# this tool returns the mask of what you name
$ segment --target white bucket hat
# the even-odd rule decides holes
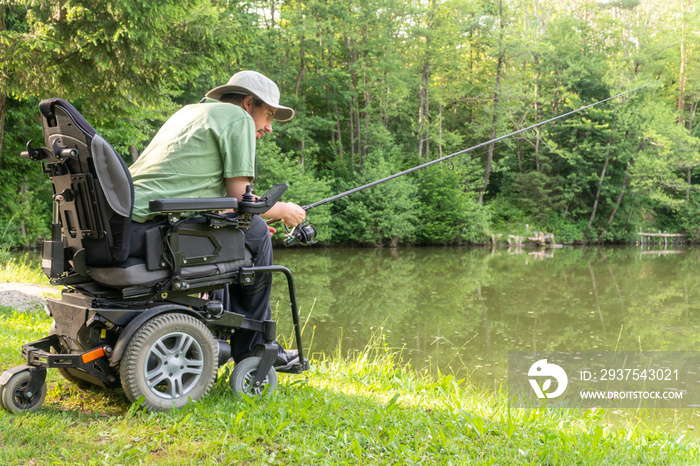
[[[278,121],[287,121],[292,119],[295,114],[294,110],[279,104],[280,94],[278,87],[273,81],[260,73],[255,71],[242,71],[233,75],[226,85],[218,86],[207,93],[206,97],[219,100],[225,93],[234,93],[251,94],[271,106],[277,109],[273,118]]]

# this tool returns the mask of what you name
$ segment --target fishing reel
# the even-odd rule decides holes
[[[304,246],[315,244],[313,240],[316,236],[317,233],[315,228],[309,223],[308,219],[306,219],[301,223],[299,224],[291,230],[290,230],[285,226],[286,233],[284,241],[284,245],[288,247],[298,244]]]

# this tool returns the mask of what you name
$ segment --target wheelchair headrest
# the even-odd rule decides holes
[[[57,123],[55,115],[55,106],[58,105],[69,115],[76,125],[80,129],[88,136],[93,137],[98,133],[96,131],[85,119],[70,103],[63,99],[57,98],[50,98],[40,102],[39,107],[40,111],[44,117],[49,127],[55,127]]]

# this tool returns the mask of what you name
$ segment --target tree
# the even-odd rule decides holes
[[[143,2],[131,0],[111,1],[99,0],[49,1],[11,0],[0,4],[0,132],[5,119],[8,98],[18,100],[62,95],[80,103],[83,110],[99,123],[130,115],[135,109],[155,105],[167,105],[168,97],[179,92],[179,86],[212,69],[233,51],[239,33],[232,23],[219,21],[220,9],[209,0],[189,0],[178,2]],[[221,77],[220,71],[212,77]]]

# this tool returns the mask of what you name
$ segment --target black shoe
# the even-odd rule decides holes
[[[277,372],[290,372],[294,366],[299,364],[299,359],[298,350],[285,350],[280,346],[278,350],[277,358],[273,364],[273,366]]]

